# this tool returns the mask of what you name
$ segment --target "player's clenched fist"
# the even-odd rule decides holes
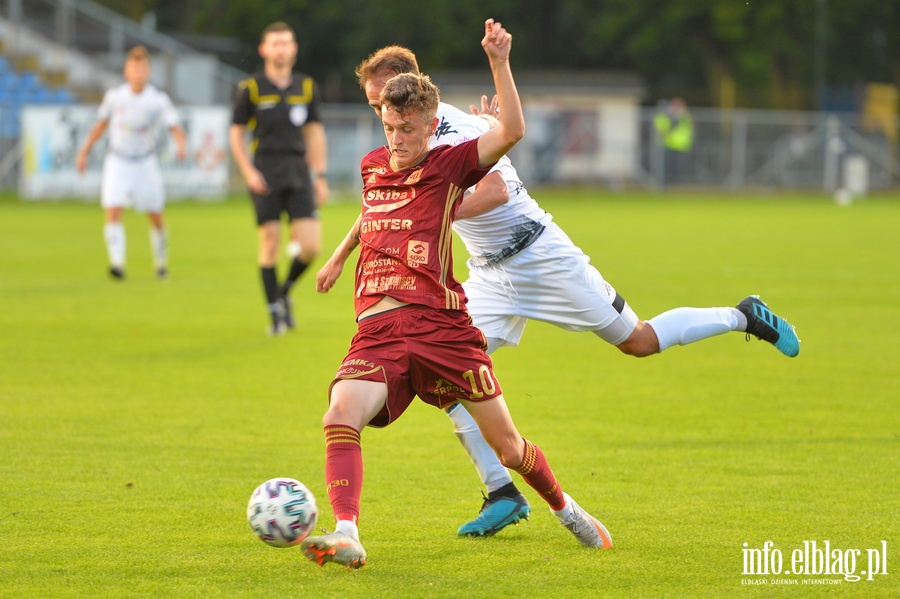
[[[482,41],[482,45],[491,61],[508,59],[510,51],[512,36],[503,28],[501,23],[496,22],[492,19],[485,20],[485,35]]]

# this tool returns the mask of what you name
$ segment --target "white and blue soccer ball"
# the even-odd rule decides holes
[[[293,478],[274,478],[259,485],[251,496],[247,509],[247,517],[251,528],[260,540],[274,547],[289,547],[301,543],[312,531],[317,521],[318,513],[315,497],[303,483]]]

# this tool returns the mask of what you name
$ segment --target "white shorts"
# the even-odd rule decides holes
[[[522,336],[528,319],[543,321],[569,331],[594,332],[611,344],[618,345],[626,340],[637,325],[638,317],[615,290],[590,263],[588,258],[555,223],[550,222],[534,243],[503,262],[490,266],[475,266],[469,261],[470,278],[463,284],[468,301],[467,306],[475,324],[488,339],[500,339],[502,346],[517,346]]]
[[[104,160],[101,189],[101,204],[104,208],[131,207],[141,212],[158,213],[162,212],[165,204],[165,196],[162,175],[156,155],[150,155],[146,157],[132,160],[108,153]]]

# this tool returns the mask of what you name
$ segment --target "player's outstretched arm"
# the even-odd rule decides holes
[[[481,215],[509,201],[509,193],[507,184],[499,172],[495,171],[485,176],[477,185],[474,191],[463,199],[455,216],[455,221]]]
[[[499,103],[503,108],[499,115],[499,126],[491,129],[480,137],[478,143],[479,163],[483,166],[492,164],[514,147],[516,143],[524,137],[525,129],[525,121],[518,92],[510,69],[509,60],[512,36],[500,24],[489,18],[485,23],[485,35],[482,41],[482,45],[489,59]]]
[[[316,288],[319,293],[327,293],[333,286],[342,273],[344,264],[354,250],[359,245],[359,241],[361,218],[361,214],[357,219],[345,238],[336,249],[331,257],[322,267],[318,272],[316,276]]]
[[[90,131],[84,143],[76,157],[76,167],[79,173],[83,174],[87,166],[87,158],[91,149],[104,133],[109,123],[108,119],[103,119],[96,122]]]

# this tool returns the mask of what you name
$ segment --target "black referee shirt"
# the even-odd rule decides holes
[[[294,72],[292,83],[285,89],[280,89],[268,80],[262,72],[239,83],[233,109],[232,124],[248,126],[253,136],[252,148],[256,155],[264,154],[305,156],[306,148],[300,129],[308,122],[321,122],[318,89],[312,77]]]
[[[259,73],[239,84],[233,109],[232,124],[248,126],[253,136],[251,148],[254,155],[253,162],[273,188],[310,188],[310,175],[305,158],[306,150],[304,139],[300,130],[308,122],[320,122],[318,87],[312,78],[295,72],[290,86],[281,90],[268,80],[263,73]]]

